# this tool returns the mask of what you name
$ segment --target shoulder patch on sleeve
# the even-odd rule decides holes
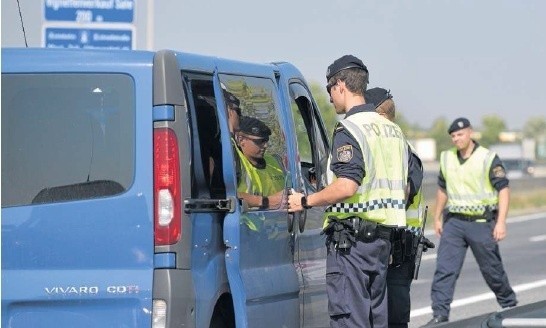
[[[344,145],[344,146],[337,148],[336,152],[337,154],[337,158],[339,162],[349,162],[353,157],[353,149],[352,145]]]
[[[506,177],[506,173],[503,167],[499,165],[493,168],[493,175],[497,178],[502,178]]]

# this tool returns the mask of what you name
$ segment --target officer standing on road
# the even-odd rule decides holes
[[[422,235],[424,212],[424,201],[422,191],[423,170],[422,163],[414,149],[408,143],[413,159],[412,163],[415,167],[409,171],[414,174],[409,180],[410,195],[415,195],[406,202],[406,216],[407,228],[399,228],[395,230],[391,239],[391,262],[388,267],[387,276],[388,316],[388,328],[407,328],[410,320],[411,302],[410,289],[414,274],[416,253],[420,242],[423,243],[423,251],[436,246]],[[367,102],[376,105],[376,111],[391,121],[395,120],[396,110],[390,91],[382,88],[373,88],[366,91],[365,96]]]
[[[455,147],[441,153],[440,162],[440,170],[434,220],[434,229],[440,241],[437,257],[437,265],[431,289],[433,317],[426,326],[432,326],[448,320],[456,282],[462,267],[467,249],[470,246],[480,268],[481,272],[489,287],[495,294],[498,302],[502,308],[509,308],[517,305],[516,295],[510,286],[507,275],[504,270],[498,246],[498,242],[506,237],[506,220],[509,202],[509,184],[503,165],[495,153],[481,146],[471,138],[472,130],[469,120],[465,118],[458,118],[450,126],[448,130]],[[444,222],[441,221],[444,213]]]
[[[326,87],[337,114],[345,114],[345,118],[338,123],[334,130],[333,145],[329,160],[328,187],[307,197],[301,193],[293,192],[289,198],[289,212],[299,211],[314,206],[329,206],[326,211],[324,232],[327,236],[327,267],[326,278],[330,321],[331,327],[387,327],[386,273],[390,254],[390,239],[393,228],[405,225],[406,189],[410,157],[406,139],[398,126],[376,113],[375,106],[366,104],[364,96],[368,80],[368,70],[361,60],[351,55],[345,55],[333,62],[328,68],[326,76],[328,83]]]

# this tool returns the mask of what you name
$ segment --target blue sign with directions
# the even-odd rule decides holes
[[[99,49],[115,49],[128,50],[132,49],[133,31],[130,29],[109,29],[87,28],[57,28],[47,27],[44,32],[45,47],[50,48],[76,48]]]
[[[102,23],[108,23],[112,22],[119,23],[129,23],[133,22],[135,0],[44,0],[45,10],[45,21],[65,21],[85,23],[97,22]]]

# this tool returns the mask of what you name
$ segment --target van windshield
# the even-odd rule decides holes
[[[135,118],[135,99],[134,82],[130,76],[121,74],[90,74],[2,74],[1,113],[1,206],[6,207],[104,197],[124,192],[132,184],[134,172]]]

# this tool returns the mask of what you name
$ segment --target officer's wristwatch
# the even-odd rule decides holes
[[[307,203],[307,198],[306,196],[302,196],[301,199],[301,204],[304,209],[309,209],[313,207],[311,205],[310,207]]]
[[[260,208],[264,209],[269,207],[269,198],[264,196],[263,198],[262,196],[262,200]]]

